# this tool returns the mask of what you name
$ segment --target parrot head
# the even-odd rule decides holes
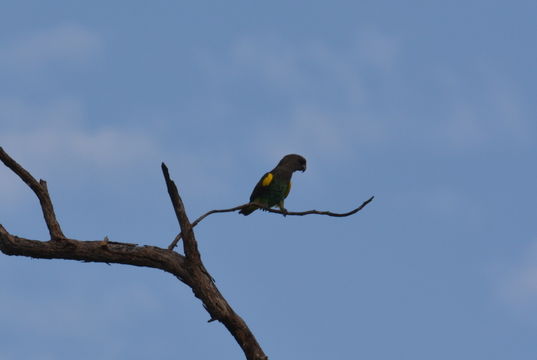
[[[278,163],[278,167],[280,166],[285,167],[289,169],[294,172],[295,171],[300,171],[304,172],[306,169],[306,159],[300,155],[294,154],[289,154],[285,156],[284,156],[280,162]]]

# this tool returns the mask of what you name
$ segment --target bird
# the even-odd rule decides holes
[[[246,206],[238,212],[246,216],[250,214],[260,207],[270,208],[277,205],[284,214],[288,212],[284,206],[284,201],[291,189],[291,179],[293,172],[298,171],[304,172],[306,169],[306,160],[303,156],[296,154],[288,154],[283,157],[273,170],[264,174],[254,188],[250,197],[250,205]]]

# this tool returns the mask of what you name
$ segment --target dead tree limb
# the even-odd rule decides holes
[[[183,236],[184,251],[186,259],[185,263],[187,271],[193,279],[191,287],[196,297],[200,299],[211,316],[210,321],[219,320],[228,329],[242,348],[248,359],[268,359],[257,342],[257,341],[241,317],[237,315],[220,293],[215,284],[212,277],[205,268],[202,262],[193,230],[193,227],[187,216],[184,205],[175,184],[170,178],[166,165],[162,162],[162,169],[168,190]]]
[[[293,216],[301,216],[313,214],[321,215],[325,215],[333,217],[346,217],[354,214],[361,210],[373,200],[375,196],[371,196],[368,200],[364,201],[361,205],[354,209],[348,212],[344,213],[336,213],[328,211],[308,210],[309,211],[295,212],[283,211],[276,209],[259,206],[259,209],[265,211],[278,214]],[[191,225],[192,228],[196,226],[196,225],[208,216],[212,214],[219,213],[235,212],[240,210],[251,205],[257,205],[254,203],[248,203],[231,208],[225,209],[219,209],[211,210],[202,215],[195,220]],[[182,237],[182,233],[179,233],[174,239],[167,249],[171,250],[175,248],[178,242]]]
[[[193,229],[198,223],[211,214],[237,211],[250,204],[245,204],[230,209],[212,210],[204,214],[191,223],[188,217],[177,187],[171,178],[167,166],[162,162],[162,169],[168,192],[179,224],[180,232],[168,249],[151,246],[109,241],[107,236],[103,240],[85,241],[68,238],[64,234],[56,217],[46,182],[42,180],[37,181],[32,175],[13,159],[0,146],[0,160],[29,186],[38,198],[50,236],[50,241],[32,240],[12,235],[0,224],[0,251],[7,255],[14,255],[45,259],[62,259],[89,262],[115,263],[160,269],[173,275],[192,289],[195,296],[201,300],[210,317],[209,322],[218,320],[224,325],[237,341],[248,360],[268,360],[253,334],[240,316],[236,314],[217,288],[212,277],[203,264]],[[261,208],[266,211],[285,215],[298,216],[313,214],[341,217],[355,214],[373,200],[373,196],[357,208],[347,213],[334,213],[326,211],[283,212],[275,209]],[[183,238],[183,255],[173,250],[180,238]]]
[[[151,246],[141,246],[134,244],[109,241],[106,236],[104,240],[86,241],[71,239],[64,235],[56,218],[45,180],[38,181],[26,170],[13,159],[0,147],[0,160],[26,183],[38,197],[50,235],[50,241],[32,240],[12,235],[0,224],[0,251],[7,255],[14,255],[45,259],[60,259],[123,264],[161,269],[175,276],[192,289],[195,296],[200,299],[210,315],[210,321],[219,320],[235,338],[248,360],[268,360],[251,331],[241,317],[236,314],[218,290],[211,276],[203,265],[193,230],[176,186],[170,178],[166,166],[162,163],[162,168],[170,196],[181,230],[184,235],[184,256],[172,250]]]
[[[65,238],[65,237],[57,220],[51,200],[48,192],[47,183],[43,180],[37,181],[32,175],[21,166],[4,151],[2,147],[0,147],[0,160],[17,175],[33,190],[40,202],[44,217],[47,226],[52,240],[57,240]]]

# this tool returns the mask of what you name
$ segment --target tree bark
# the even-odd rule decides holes
[[[49,241],[32,240],[12,235],[0,224],[0,251],[5,254],[45,259],[62,259],[89,262],[116,263],[160,269],[169,273],[191,288],[195,296],[200,299],[211,317],[209,321],[220,321],[234,337],[248,360],[268,360],[253,334],[244,321],[231,307],[217,288],[212,277],[203,264],[193,229],[176,186],[170,177],[166,166],[162,163],[162,168],[172,203],[179,223],[180,231],[183,235],[184,255],[172,250],[151,246],[108,241],[108,238],[94,241],[85,241],[68,238],[63,233],[57,220],[45,180],[37,181],[33,176],[13,159],[0,147],[0,160],[26,183],[38,197],[46,224],[51,237]]]
[[[179,233],[168,248],[109,241],[106,236],[103,240],[85,241],[72,239],[65,236],[56,217],[46,182],[42,180],[37,181],[33,176],[13,159],[0,147],[0,160],[26,183],[38,198],[51,239],[47,241],[32,240],[12,235],[0,224],[0,251],[5,254],[45,259],[62,259],[89,262],[115,263],[160,269],[169,273],[191,288],[195,296],[200,300],[210,316],[209,322],[218,321],[222,323],[236,340],[248,360],[264,360],[268,359],[255,337],[244,321],[231,307],[215,285],[213,278],[203,264],[193,227],[210,214],[237,211],[251,204],[248,203],[234,208],[209,211],[191,223],[176,185],[170,177],[168,169],[162,162],[162,169],[168,192],[179,226]],[[327,211],[283,212],[274,209],[260,208],[263,210],[278,214],[300,216],[313,214],[343,217],[352,215],[361,210],[373,200],[372,196],[358,207],[346,213],[335,213]],[[183,241],[183,249],[184,255],[174,250],[181,237]]]

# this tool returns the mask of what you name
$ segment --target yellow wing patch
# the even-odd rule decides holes
[[[272,173],[268,173],[263,179],[261,185],[264,186],[269,186],[273,179],[273,175]]]

